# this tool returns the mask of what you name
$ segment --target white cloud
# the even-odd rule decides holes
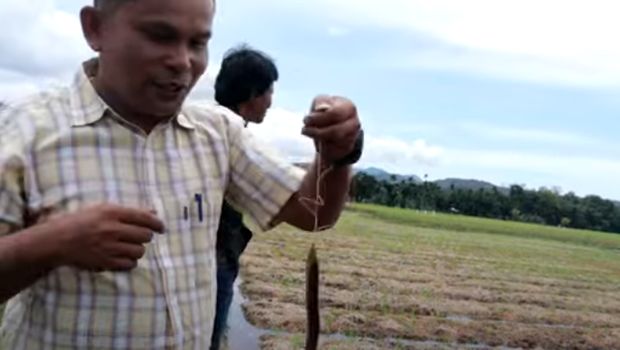
[[[429,145],[424,139],[419,139],[411,141],[407,141],[391,137],[376,137],[370,134],[365,141],[365,152],[361,161],[368,164],[382,166],[388,168],[393,168],[401,166],[405,164],[410,165],[417,165],[421,164],[434,166],[441,159],[443,152],[442,148]]]
[[[442,155],[442,148],[429,145],[426,141],[421,139],[408,141],[402,140],[396,138],[373,135],[371,131],[366,131],[365,140],[365,150],[360,163],[364,165],[371,165],[384,167],[388,169],[395,169],[404,164],[411,165],[432,165],[437,163]],[[276,107],[269,110],[264,122],[259,125],[251,125],[251,128],[256,135],[267,142],[285,156],[293,161],[301,161],[310,159],[314,154],[314,146],[311,140],[301,135],[304,113],[294,112]]]
[[[510,141],[529,144],[533,143],[574,148],[588,146],[595,146],[604,149],[617,149],[617,145],[589,136],[573,132],[562,131],[560,125],[557,130],[548,130],[532,128],[505,126],[493,125],[486,123],[471,121],[456,124],[456,127],[476,137],[481,137],[493,141],[504,143]]]
[[[330,26],[327,31],[328,31],[328,35],[334,37],[342,37],[348,35],[350,32],[350,30],[346,28],[338,26]]]
[[[385,59],[386,64],[425,69],[454,71],[535,82],[594,87],[620,87],[620,46],[614,44],[620,27],[616,14],[620,12],[620,3],[612,0],[573,1],[549,0],[468,0],[436,0],[431,2],[422,0],[320,0],[310,2],[299,0],[265,0],[263,6],[282,11],[287,9],[303,16],[316,16],[326,21],[328,35],[339,37],[349,34],[354,27],[381,28],[403,31],[412,35],[412,43],[403,42],[404,51]],[[60,0],[3,0],[0,16],[4,28],[0,34],[0,67],[39,76],[67,77],[80,61],[91,55],[82,37],[76,10],[89,2],[70,1],[71,13],[59,10]],[[413,38],[421,35],[431,38],[432,44],[423,48],[414,48]]]
[[[483,74],[504,78],[548,83],[603,87],[620,86],[620,46],[615,44],[620,27],[617,15],[620,11],[620,3],[613,0],[570,1],[556,0],[433,0],[318,0],[311,2],[296,0],[270,0],[273,5],[286,6],[291,10],[306,14],[310,13],[347,26],[374,27],[403,31],[412,34],[412,39],[421,35],[434,39],[430,49],[414,49],[412,44],[402,43],[411,53],[399,64],[428,69],[438,69]],[[399,57],[391,57],[390,64]]]
[[[510,170],[533,171],[550,174],[570,173],[572,175],[583,174],[585,178],[591,177],[591,175],[599,173],[620,174],[620,161],[616,160],[592,157],[578,157],[562,154],[547,155],[536,153],[531,153],[516,151],[506,151],[484,150],[476,149],[472,150],[454,149],[446,149],[443,160],[446,165],[466,165],[471,166],[475,165],[482,168],[498,168]]]
[[[313,142],[301,134],[304,114],[300,112],[294,112],[278,107],[273,107],[268,112],[263,123],[259,125],[250,124],[251,130],[259,137],[268,143],[281,154],[292,161],[307,161],[312,158],[315,152]]]
[[[0,32],[0,67],[28,75],[48,77],[64,77],[71,74],[80,61],[90,56],[89,49],[84,41],[77,16],[54,8],[53,1],[34,1],[4,0],[0,14],[3,28]]]
[[[464,50],[456,50],[452,48],[443,46],[412,53],[399,60],[395,65],[405,68],[413,68],[442,71],[460,72],[475,75],[546,84],[564,85],[578,87],[590,87],[599,88],[620,87],[620,67],[600,64],[594,61],[590,62],[584,60],[580,61],[575,57],[571,59],[552,58],[534,55],[526,56],[521,55],[470,49]]]
[[[70,14],[56,8],[54,1],[48,0],[29,1],[17,0],[3,0],[0,12],[0,21],[3,27],[0,33],[0,94],[0,100],[10,101],[63,82],[68,81],[81,61],[89,57],[90,51],[83,38],[78,18],[75,14]]]

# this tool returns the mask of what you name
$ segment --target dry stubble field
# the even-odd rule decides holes
[[[417,212],[355,204],[343,216],[335,229],[321,234],[302,233],[288,226],[282,226],[271,232],[256,235],[242,261],[243,292],[249,299],[243,308],[249,321],[258,327],[276,331],[262,338],[262,349],[303,349],[305,324],[304,293],[306,254],[312,242],[317,245],[321,274],[320,298],[322,326],[322,349],[485,349],[489,348],[558,349],[620,349],[620,235],[616,235],[465,217]]]

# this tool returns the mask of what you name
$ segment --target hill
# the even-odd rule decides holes
[[[489,182],[475,179],[446,178],[446,179],[431,181],[444,190],[449,190],[452,186],[456,189],[473,190],[483,189],[484,190],[490,190],[496,187],[501,190],[499,191],[507,194],[508,188],[501,188]],[[407,181],[409,180],[415,183],[422,183],[423,181],[419,176],[412,174],[394,174],[379,168],[373,167],[362,169],[358,169],[357,172],[365,173],[381,181],[396,182]]]
[[[384,181],[394,182],[409,181],[409,180],[415,183],[422,183],[422,179],[415,175],[409,175],[393,174],[379,168],[371,167],[364,169],[358,169],[357,172],[361,172],[369,175],[374,177],[379,180]]]

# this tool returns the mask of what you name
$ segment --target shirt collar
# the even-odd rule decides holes
[[[70,88],[70,103],[72,111],[72,126],[83,126],[91,124],[101,119],[108,108],[104,101],[100,98],[91,82],[89,77],[92,77],[96,71],[98,62],[97,59],[92,59],[83,63],[78,72],[75,74],[73,82]]]
[[[177,115],[176,120],[176,122],[182,127],[191,130],[195,129],[196,124],[195,120],[190,114],[183,111],[182,111]]]

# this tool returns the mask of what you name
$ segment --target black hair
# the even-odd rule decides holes
[[[254,97],[264,94],[273,84],[278,78],[278,71],[272,58],[260,51],[253,49],[247,45],[243,44],[227,51],[224,56],[219,73],[216,78],[215,85],[215,100],[221,105],[233,110],[237,110],[238,105],[249,100]]]

